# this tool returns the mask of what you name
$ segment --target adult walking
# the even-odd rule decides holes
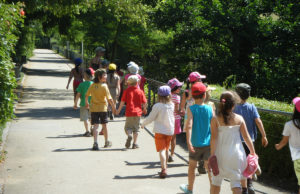
[[[94,70],[95,71],[100,68],[102,68],[102,59],[101,59],[104,55],[106,50],[102,47],[97,47],[95,50],[96,57],[95,55],[94,59],[93,57],[89,63],[89,67],[93,68]]]
[[[117,67],[114,63],[110,63],[108,68],[107,83],[111,96],[114,102],[114,104],[116,104],[120,94],[120,78],[116,71]],[[112,119],[113,121],[113,116],[112,111],[110,105],[108,109],[108,113],[111,121]]]

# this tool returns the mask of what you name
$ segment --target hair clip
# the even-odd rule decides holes
[[[221,102],[225,103],[227,101],[225,99],[221,99]]]

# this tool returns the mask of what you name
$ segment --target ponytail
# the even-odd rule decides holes
[[[226,125],[229,124],[229,120],[231,119],[232,113],[231,115],[233,107],[236,105],[239,100],[239,99],[236,93],[234,92],[228,91],[221,93],[220,101],[218,109],[218,115],[223,117],[224,121],[224,122]]]

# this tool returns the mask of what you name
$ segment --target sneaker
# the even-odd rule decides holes
[[[97,143],[96,141],[93,145],[92,150],[99,150],[99,148]]]
[[[104,147],[105,148],[111,147],[112,145],[113,144],[109,141],[106,141]]]
[[[247,188],[242,188],[242,194],[248,194],[248,192]]]
[[[166,170],[167,169],[162,169],[159,175],[160,178],[166,178],[167,175]]]
[[[247,184],[248,194],[255,194],[255,190],[254,187],[252,183],[252,179],[247,179]]]
[[[129,149],[131,144],[132,138],[133,137],[129,135],[126,142],[125,146],[128,150]]]
[[[169,162],[174,162],[173,158],[171,157],[173,156],[169,156],[168,161]]]
[[[179,185],[181,186],[179,187],[181,191],[182,191],[186,194],[192,194],[193,192],[189,190],[188,189],[188,185],[186,184],[181,184],[183,185]]]
[[[198,166],[197,170],[198,168],[198,173],[201,174],[206,174],[207,173],[205,168],[204,165],[204,161],[202,160],[200,161],[199,162]]]
[[[139,148],[138,144],[133,144],[132,147],[132,149],[136,149]]]

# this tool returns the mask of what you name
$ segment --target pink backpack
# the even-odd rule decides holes
[[[249,154],[247,157],[247,166],[245,170],[243,172],[243,176],[247,178],[251,178],[251,177],[256,171],[258,167],[258,157],[257,155],[253,155]]]

